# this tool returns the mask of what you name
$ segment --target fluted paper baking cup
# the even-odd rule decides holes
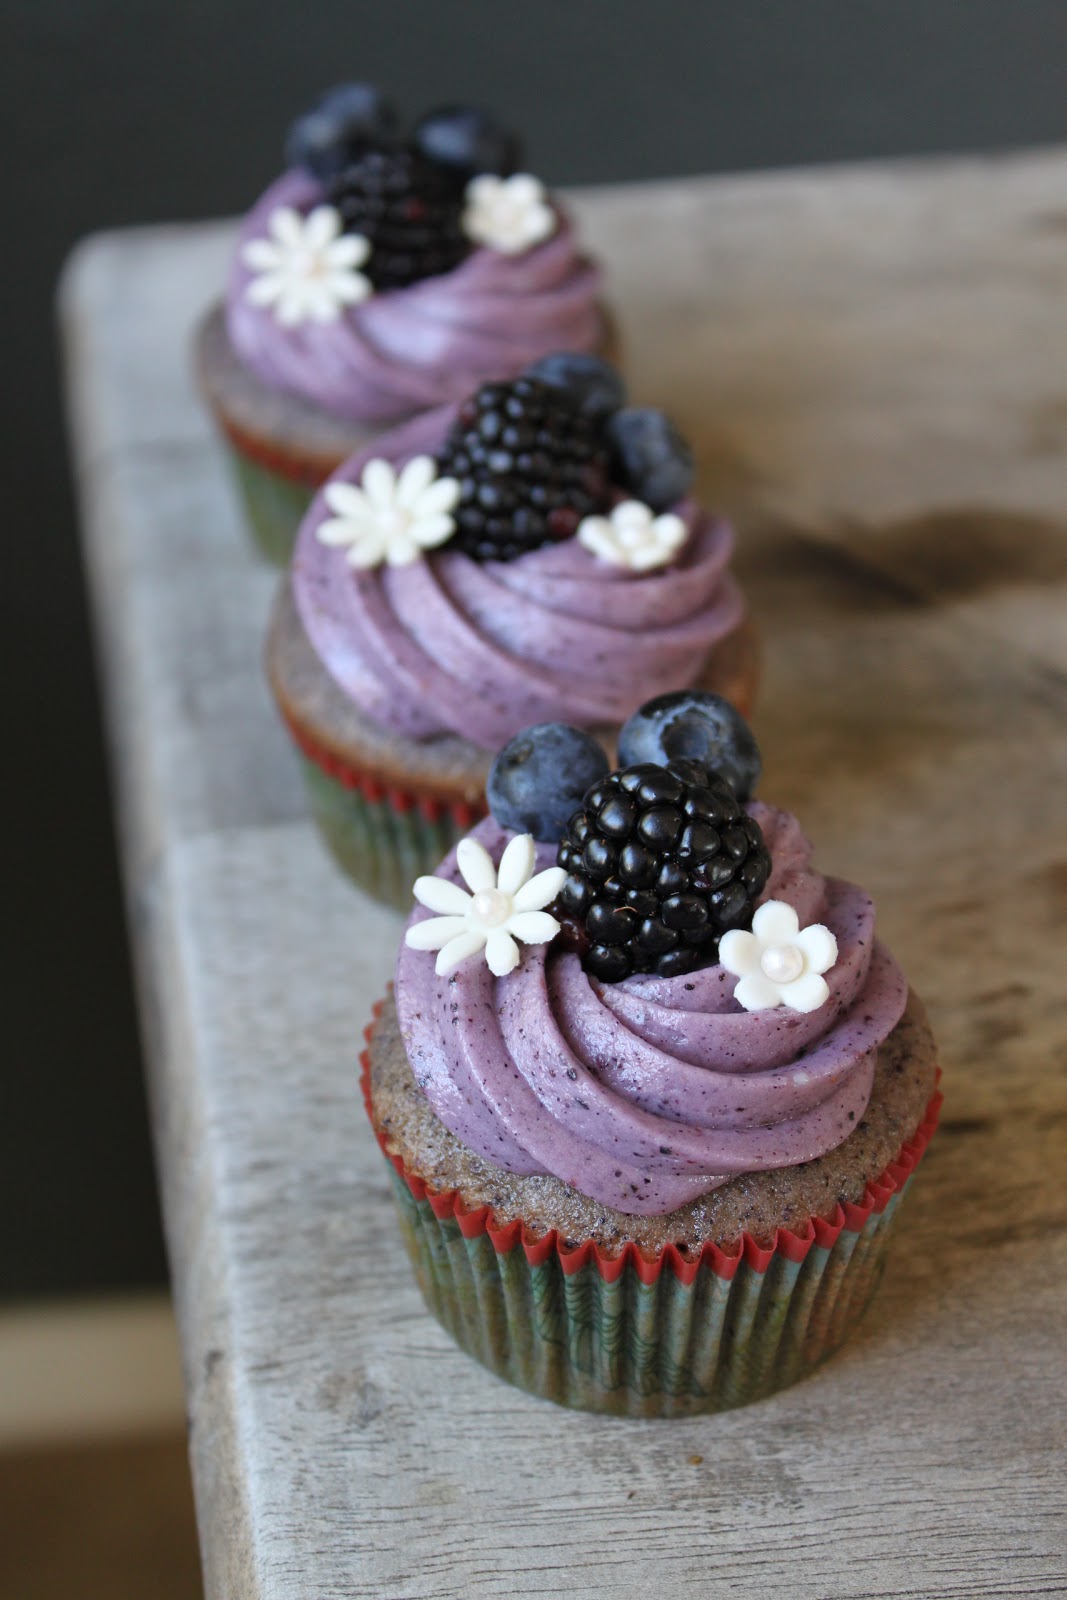
[[[354,883],[380,901],[408,910],[412,902],[412,885],[417,876],[432,874],[451,848],[484,813],[486,809],[441,797],[414,794],[352,768],[319,746],[287,719],[287,726],[298,748],[312,816],[329,852]]]
[[[808,1374],[842,1343],[867,1309],[883,1271],[887,1248],[899,1206],[937,1125],[942,1096],[935,1092],[917,1131],[857,1204],[838,1205],[832,1219],[809,1219],[800,1229],[781,1229],[769,1248],[744,1235],[733,1252],[708,1243],[698,1252],[680,1251],[673,1243],[651,1259],[631,1243],[612,1256],[591,1241],[574,1247],[554,1232],[533,1235],[520,1220],[499,1226],[489,1206],[467,1211],[458,1192],[435,1193],[378,1139],[389,1161],[404,1240],[428,1308],[464,1351],[519,1388],[569,1407],[636,1417],[682,1416],[730,1409],[770,1395]],[[362,1056],[364,1100],[370,1115],[369,1052]]]
[[[299,525],[308,511],[316,490],[315,484],[287,474],[278,465],[255,458],[240,449],[232,439],[227,437],[226,446],[246,521],[258,553],[276,567],[285,567],[291,558]]]

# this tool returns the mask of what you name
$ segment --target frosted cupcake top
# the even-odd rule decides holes
[[[401,426],[349,460],[318,496],[300,530],[292,566],[293,593],[306,633],[327,671],[363,712],[388,731],[420,740],[451,732],[494,750],[524,726],[552,717],[587,726],[620,724],[648,694],[697,681],[714,646],[739,625],[744,604],[729,570],[733,531],[688,497],[693,459],[662,413],[626,407],[617,374],[593,357],[549,357],[512,384],[485,386],[458,408],[444,408]]]
[[[460,399],[480,382],[511,375],[553,349],[591,350],[604,338],[599,271],[580,251],[570,221],[536,178],[517,171],[518,141],[484,113],[462,108],[430,114],[404,139],[393,111],[369,85],[350,84],[333,91],[294,126],[287,147],[288,169],[255,204],[242,225],[226,297],[227,328],[235,351],[262,381],[356,424],[377,424]]]
[[[745,764],[725,748],[738,724],[718,704],[720,769],[686,757],[598,773],[566,825],[561,842],[537,841],[489,818],[415,891],[419,901],[396,966],[396,999],[404,1042],[416,1080],[444,1125],[476,1153],[517,1174],[550,1173],[606,1206],[641,1216],[667,1213],[739,1174],[809,1162],[840,1144],[863,1118],[878,1051],[904,1012],[908,983],[874,933],[874,905],[860,889],[814,870],[809,842],[792,816],[737,795],[747,787]],[[569,794],[597,763],[564,736],[533,730],[519,737],[495,769],[490,801],[506,821],[555,830],[560,808],[544,788],[544,771],[563,756],[575,775]],[[715,698],[671,696],[623,738],[623,750],[656,742],[666,757],[672,721],[693,748],[693,708]]]

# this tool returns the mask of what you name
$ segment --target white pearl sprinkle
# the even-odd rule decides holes
[[[781,984],[792,982],[804,972],[805,963],[803,954],[794,944],[771,945],[762,953],[760,964],[764,975],[772,981]]]
[[[478,891],[473,898],[473,906],[474,914],[482,924],[488,927],[497,927],[507,921],[512,909],[511,897],[498,889],[494,888]]]

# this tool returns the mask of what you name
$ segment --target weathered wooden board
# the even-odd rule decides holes
[[[672,405],[700,443],[705,488],[741,522],[740,567],[766,642],[766,678],[756,724],[769,760],[764,793],[799,810],[827,868],[857,877],[878,895],[881,926],[926,996],[945,1051],[946,1121],[905,1210],[885,1287],[863,1332],[813,1379],[759,1406],[718,1418],[653,1425],[569,1415],[509,1390],[460,1355],[425,1313],[398,1250],[382,1168],[358,1104],[354,1069],[361,1021],[386,978],[399,923],[338,881],[305,823],[294,766],[263,691],[258,658],[272,578],[247,555],[224,470],[188,381],[187,330],[221,279],[229,229],[156,229],[101,237],[84,246],[66,276],[63,304],[86,542],[113,733],[167,1223],[186,1365],[198,1510],[210,1600],[560,1596],[888,1599],[1066,1594],[1067,1058],[1064,965],[1067,875],[1067,154],[1029,157],[661,184],[579,196],[586,228],[612,264],[635,394]]]

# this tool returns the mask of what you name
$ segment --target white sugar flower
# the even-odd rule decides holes
[[[557,226],[556,213],[548,202],[544,185],[536,178],[527,174],[517,174],[507,178],[484,173],[472,179],[465,190],[466,206],[461,221],[466,235],[476,243],[505,254],[522,254],[554,233]]]
[[[588,516],[578,525],[577,538],[582,545],[604,561],[636,571],[644,571],[669,563],[686,539],[688,530],[682,518],[672,512],[656,516],[650,507],[638,500],[627,500],[614,507],[609,516]]]
[[[322,522],[316,530],[319,541],[330,546],[348,546],[347,561],[356,568],[372,568],[384,562],[395,567],[411,564],[427,550],[443,544],[456,529],[451,512],[460,497],[460,482],[450,477],[439,478],[433,457],[422,455],[409,460],[398,477],[392,465],[381,457],[370,460],[362,471],[360,487],[339,481],[328,483],[324,492],[327,507],[337,515]]]
[[[305,217],[289,206],[276,208],[268,220],[269,237],[247,242],[240,256],[253,275],[246,292],[248,300],[255,305],[272,307],[277,321],[288,328],[306,321],[325,323],[338,319],[342,306],[361,302],[373,292],[370,280],[357,270],[370,256],[370,243],[360,234],[341,234],[342,218],[335,208],[322,204]]]
[[[839,954],[835,935],[823,924],[813,924],[800,931],[796,911],[784,901],[771,900],[758,907],[753,918],[752,931],[732,930],[723,935],[719,947],[719,962],[729,972],[739,977],[734,996],[745,1010],[752,1012],[784,1005],[797,1012],[810,1013],[824,1004],[830,993],[822,974],[833,968]]]
[[[496,869],[487,851],[470,836],[461,840],[457,849],[457,865],[472,893],[468,894],[458,885],[436,876],[419,876],[412,888],[417,901],[439,915],[408,928],[405,943],[414,950],[438,950],[435,971],[445,977],[467,958],[483,950],[491,973],[501,978],[515,969],[521,956],[515,939],[527,944],[548,943],[559,931],[559,922],[542,908],[551,903],[563,886],[567,873],[557,866],[531,876],[536,859],[533,837],[527,834],[511,838]]]

